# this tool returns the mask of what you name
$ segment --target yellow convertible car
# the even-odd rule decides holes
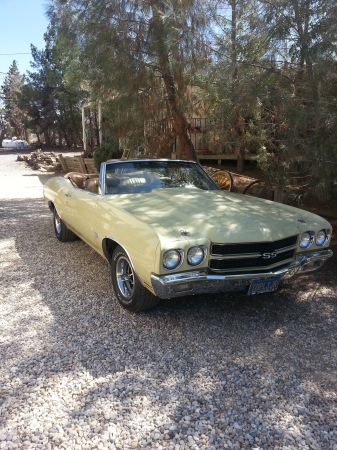
[[[296,208],[266,200],[223,191],[198,163],[178,160],[121,160],[103,163],[99,175],[73,173],[49,179],[44,186],[44,195],[53,213],[56,238],[63,242],[79,237],[110,262],[115,293],[121,305],[131,311],[140,311],[154,307],[160,300],[188,295],[238,291],[244,291],[249,295],[275,291],[283,279],[319,268],[333,253],[328,248],[332,230],[330,224],[323,218]]]

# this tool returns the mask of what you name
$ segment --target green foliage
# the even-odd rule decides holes
[[[118,139],[114,139],[114,141],[109,144],[105,144],[96,149],[95,150],[93,156],[95,167],[99,172],[101,163],[105,162],[111,159],[120,159],[123,153],[123,150],[120,150],[119,147]]]
[[[21,90],[22,108],[29,117],[29,125],[52,141],[58,133],[70,144],[80,140],[80,104],[85,100],[102,105],[102,124],[103,142],[110,142],[116,135],[126,148],[139,149],[147,145],[153,153],[170,152],[172,143],[177,136],[187,155],[193,155],[190,136],[193,117],[207,118],[213,125],[200,131],[199,140],[218,152],[233,153],[241,163],[245,154],[256,155],[264,177],[271,186],[276,186],[292,200],[301,201],[311,197],[321,201],[332,196],[337,173],[337,95],[336,36],[337,8],[335,0],[320,1],[316,0],[220,0],[207,2],[200,0],[131,0],[127,2],[116,0],[49,0],[51,25],[46,36],[46,48],[41,52],[33,47],[33,72]],[[102,159],[113,158],[115,154],[108,154]]]
[[[34,71],[30,71],[18,97],[18,103],[27,115],[26,126],[38,135],[43,134],[45,143],[50,144],[80,145],[82,137],[81,110],[81,104],[87,94],[81,89],[80,84],[83,79],[79,57],[78,49],[60,34],[56,34],[54,27],[51,25],[44,37],[46,45],[44,50],[39,50],[35,47],[31,46],[33,60],[31,64]]]
[[[337,170],[337,133],[336,110],[337,103],[336,40],[331,38],[337,17],[337,8],[335,2],[329,0],[325,2],[293,0],[278,0],[274,2],[261,2],[233,0],[221,4],[231,4],[231,13],[224,14],[221,31],[217,36],[217,48],[220,55],[212,69],[212,78],[215,82],[207,88],[214,115],[222,119],[224,126],[223,135],[225,152],[257,154],[257,161],[269,186],[278,187],[289,201],[324,201],[332,197],[336,188]],[[253,15],[251,6],[260,4]]]
[[[277,83],[278,79],[275,75],[268,77],[269,92],[273,84],[272,95],[265,99],[263,104],[268,106],[270,111],[269,120],[260,122],[260,129],[264,131],[265,138],[258,157],[259,164],[270,184],[278,185],[289,199],[299,202],[316,200],[323,201],[330,199],[334,194],[334,181],[337,177],[337,122],[336,107],[337,103],[336,74],[336,67],[334,62],[319,60],[313,70],[312,77],[308,74],[295,82],[295,86],[290,83]]]
[[[1,86],[2,96],[5,107],[5,116],[8,126],[6,132],[10,135],[26,139],[24,127],[24,112],[18,105],[18,99],[24,80],[24,76],[19,73],[16,61],[13,61],[5,78],[3,85]]]
[[[196,73],[207,64],[207,48],[205,44],[205,35],[208,18],[208,5],[198,0],[187,0],[183,2],[172,0],[155,2],[132,0],[126,4],[117,0],[97,0],[93,2],[86,0],[75,0],[66,3],[60,0],[56,0],[51,10],[52,16],[56,18],[60,27],[74,19],[71,27],[69,27],[70,34],[76,32],[78,39],[81,43],[81,55],[91,93],[91,98],[95,101],[109,102],[114,106],[113,119],[120,136],[134,141],[136,134],[141,141],[143,132],[139,132],[140,128],[144,128],[144,121],[163,119],[174,120],[176,132],[180,138],[181,146],[193,160],[196,156],[189,136],[186,112],[191,105],[188,96],[188,90],[193,84]]]

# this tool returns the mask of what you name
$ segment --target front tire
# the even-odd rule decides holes
[[[62,242],[66,242],[75,240],[78,238],[77,235],[67,228],[67,227],[60,217],[55,207],[54,212],[54,220],[53,218],[54,228],[55,234],[58,240]]]
[[[135,273],[129,258],[124,250],[119,245],[113,253],[111,263],[112,282],[117,299],[121,306],[127,310],[133,312],[137,312],[153,308],[159,303],[160,299],[154,295],[142,285]]]

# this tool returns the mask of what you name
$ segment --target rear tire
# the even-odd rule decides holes
[[[132,312],[137,312],[153,308],[159,303],[160,299],[154,295],[142,285],[135,273],[129,258],[124,250],[119,245],[113,253],[111,263],[112,282],[117,299],[121,306],[125,309]]]
[[[64,242],[72,241],[78,239],[77,235],[67,228],[67,227],[60,217],[55,207],[54,212],[54,221],[53,219],[55,235],[59,241]]]

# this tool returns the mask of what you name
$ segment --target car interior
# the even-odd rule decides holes
[[[98,194],[99,192],[99,175],[97,174],[86,174],[75,172],[70,172],[65,175],[65,178],[69,179],[72,183],[75,186],[81,189],[87,190],[87,191]]]

